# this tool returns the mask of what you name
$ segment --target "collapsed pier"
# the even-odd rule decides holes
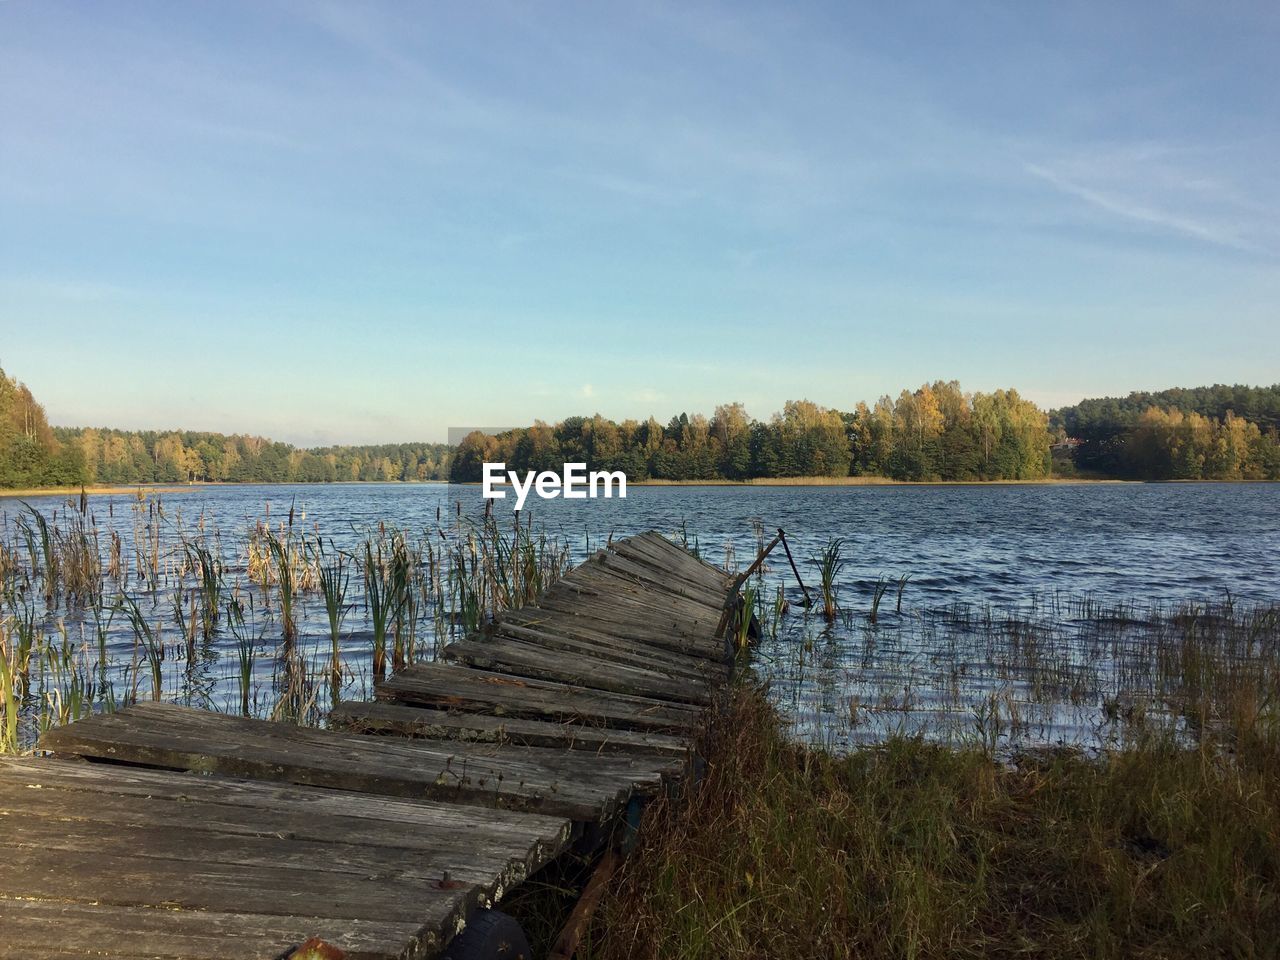
[[[413,665],[376,684],[373,702],[341,702],[324,731],[161,703],[142,703],[47,731],[38,746],[54,757],[0,759],[0,812],[6,869],[0,875],[0,959],[90,957],[243,960],[284,957],[314,937],[355,958],[426,958],[440,954],[478,908],[490,906],[527,876],[577,845],[598,842],[628,809],[686,773],[692,732],[732,667],[722,619],[737,585],[733,578],[654,532],[609,544],[529,605],[503,613],[481,633],[447,645],[441,661]]]

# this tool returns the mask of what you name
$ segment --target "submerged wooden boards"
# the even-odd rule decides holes
[[[573,835],[569,820],[535,815],[124,767],[48,760],[6,759],[0,767],[0,958],[95,956],[237,960],[278,956],[317,935],[358,957],[427,957],[437,952],[476,906],[487,904],[564,849]]]
[[[401,741],[236,717],[167,704],[146,703],[48,731],[39,746],[51,752],[146,765],[319,786],[378,795],[433,799],[482,806],[543,812],[594,823],[610,818],[634,791],[655,791],[664,775],[677,773],[681,765],[673,757],[641,754],[590,756],[568,750],[525,747],[512,744],[442,743],[427,740]]]

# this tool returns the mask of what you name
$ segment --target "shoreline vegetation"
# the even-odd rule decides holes
[[[1199,730],[1190,744],[1167,731],[1143,731],[1131,744],[1092,757],[1076,749],[1049,748],[1004,758],[976,735],[972,744],[954,747],[900,734],[843,755],[795,743],[761,689],[747,682],[731,692],[725,711],[710,716],[698,747],[706,773],[645,809],[636,844],[608,890],[579,954],[591,960],[622,958],[788,958],[1125,957],[1267,956],[1280,937],[1275,884],[1280,864],[1280,745],[1273,711],[1247,700],[1252,691],[1219,691],[1201,701],[1220,725]]]
[[[631,483],[879,483],[884,482],[951,483],[1102,479],[1157,480],[1280,480],[1280,387],[1218,386],[1086,401],[1047,413],[1012,390],[966,393],[956,381],[939,381],[843,412],[804,400],[791,401],[765,421],[753,419],[739,402],[719,405],[711,416],[681,413],[666,423],[576,416],[552,425],[541,421],[492,436],[473,431],[454,446],[432,442],[302,448],[260,437],[184,430],[146,431],[49,426],[44,410],[24,384],[0,371],[0,489],[111,488],[141,484],[480,481],[483,463],[501,461],[521,473],[554,469],[567,462],[584,462],[588,470],[623,471]]]

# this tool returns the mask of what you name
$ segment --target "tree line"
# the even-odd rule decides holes
[[[417,443],[331,447],[303,449],[262,437],[191,431],[130,431],[100,428],[54,428],[53,434],[64,446],[76,450],[84,469],[84,481],[103,483],[253,482],[268,483],[306,482],[447,480],[451,448],[443,444]]]
[[[585,462],[589,469],[623,470],[632,481],[867,476],[916,481],[1035,480],[1056,472],[1138,479],[1280,479],[1280,387],[1216,386],[1092,399],[1047,414],[1013,390],[965,393],[955,381],[939,381],[843,411],[798,399],[763,421],[752,418],[740,403],[721,404],[710,415],[682,413],[663,424],[655,419],[614,421],[598,415],[532,425],[495,436],[471,434],[457,448],[431,443],[335,446],[305,449],[261,437],[190,431],[141,431],[53,427],[27,387],[0,370],[0,488],[95,483],[414,481],[434,480],[479,481],[482,462],[502,460],[514,470],[559,470],[564,462]]]
[[[618,422],[602,417],[572,417],[553,425],[542,422],[494,436],[473,433],[461,440],[449,474],[454,481],[479,481],[483,462],[502,461],[515,471],[558,469],[565,462],[585,462],[590,470],[623,470],[631,480],[742,480],[756,478],[880,476],[913,481],[1027,479],[1046,478],[1050,468],[1050,438],[1047,415],[1013,390],[967,394],[954,382],[938,382],[844,412],[803,400],[788,402],[765,422],[751,418],[740,402],[718,406],[711,417],[683,412],[664,425],[653,418]]]
[[[1179,388],[1158,392],[1136,392],[1122,398],[1111,397],[1092,399],[1052,412],[1052,429],[1075,444],[1072,459],[1077,469],[1104,476],[1138,479],[1280,479],[1280,384],[1267,387],[1217,385],[1190,389]]]

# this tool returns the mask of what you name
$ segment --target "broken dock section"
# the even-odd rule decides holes
[[[655,793],[685,770],[691,734],[730,669],[731,653],[718,633],[735,581],[657,534],[646,533],[612,544],[564,577],[533,605],[506,612],[481,633],[446,646],[443,661],[412,666],[376,685],[374,702],[338,704],[325,731],[159,703],[143,703],[51,730],[39,746],[57,757],[0,760],[0,813],[6,869],[0,875],[0,958],[277,958],[316,936],[357,958],[426,958],[440,953],[478,907],[487,906],[582,837],[612,823],[634,799]]]

